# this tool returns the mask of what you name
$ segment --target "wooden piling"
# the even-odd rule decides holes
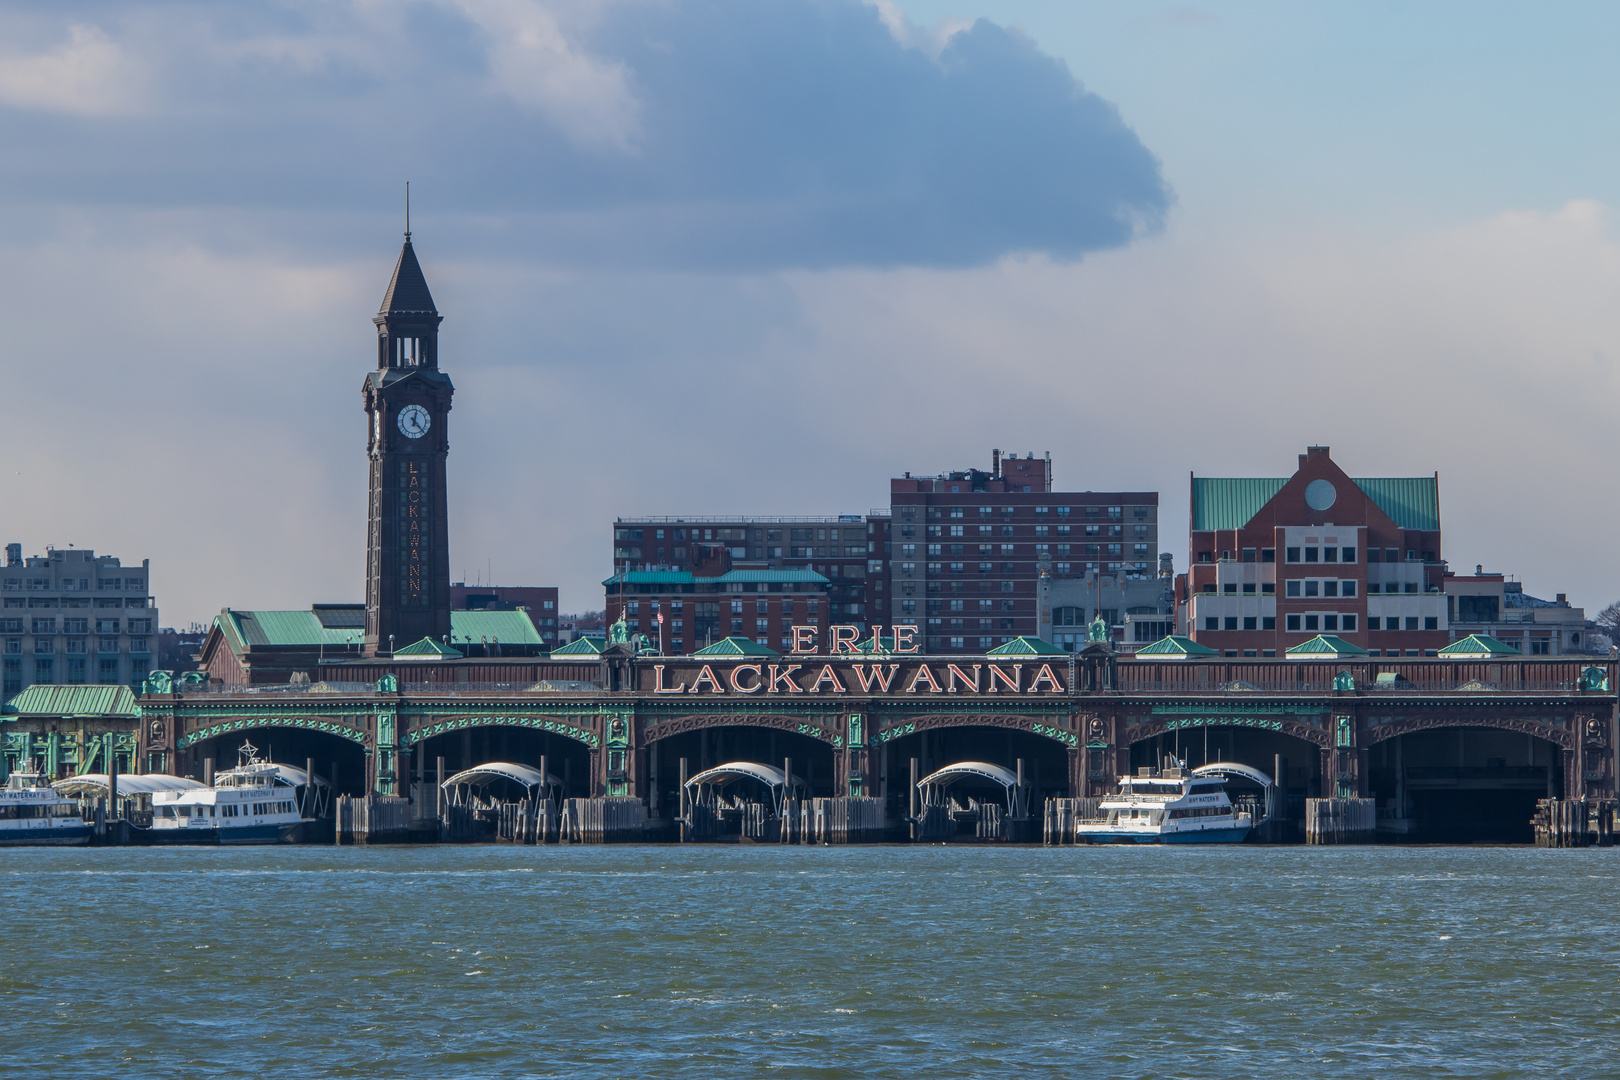
[[[1371,843],[1376,835],[1376,802],[1372,799],[1340,798],[1306,799],[1305,820],[1306,843],[1312,845],[1331,845]]]

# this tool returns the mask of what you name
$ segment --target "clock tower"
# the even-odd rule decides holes
[[[405,242],[374,323],[377,328],[377,367],[365,380],[362,393],[367,422],[369,477],[366,603],[366,654],[387,655],[427,637],[440,642],[451,631],[446,487],[447,419],[453,392],[451,381],[438,367],[437,331],[440,320],[407,231]]]

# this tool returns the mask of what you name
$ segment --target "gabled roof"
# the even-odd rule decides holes
[[[35,684],[25,689],[10,700],[2,711],[9,716],[31,715],[70,718],[135,717],[139,715],[134,693],[125,685],[49,685]]]
[[[1217,655],[1218,651],[1203,645],[1185,636],[1169,635],[1136,651],[1134,655],[1138,657],[1152,657],[1164,659],[1181,659]]]
[[[1068,652],[1057,646],[1038,637],[1025,635],[1016,637],[1007,642],[988,651],[986,656],[1069,656]]]
[[[1192,481],[1192,531],[1242,528],[1283,488],[1289,478],[1220,478],[1194,477]],[[1409,478],[1355,478],[1353,482],[1400,528],[1430,531],[1439,530],[1438,486],[1436,477]]]
[[[425,636],[419,641],[396,651],[393,655],[397,657],[418,657],[427,659],[449,657],[460,657],[464,655],[458,650],[448,647]]]
[[[692,653],[696,657],[777,656],[781,654],[747,637],[729,636]]]
[[[554,657],[563,656],[599,656],[606,647],[607,637],[598,635],[584,635],[569,643],[553,650],[550,655]]]
[[[436,308],[410,240],[406,238],[378,314],[389,315],[438,315]]]
[[[1313,638],[1287,649],[1286,654],[1287,658],[1316,659],[1329,659],[1371,655],[1367,651],[1335,635],[1318,635]]]
[[[1465,638],[1438,650],[1438,655],[1442,657],[1459,658],[1473,658],[1495,656],[1514,656],[1520,653],[1519,649],[1488,635],[1480,634],[1472,634]]]
[[[486,637],[492,641],[497,640],[504,645],[543,645],[542,640],[528,612],[522,611],[478,611],[451,611],[451,643],[481,643]]]

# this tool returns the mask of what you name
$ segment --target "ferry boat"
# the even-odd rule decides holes
[[[1244,841],[1254,824],[1250,813],[1236,811],[1225,790],[1226,776],[1216,773],[1198,775],[1182,766],[1161,769],[1141,768],[1135,776],[1120,776],[1118,793],[1103,799],[1099,808],[1105,815],[1102,819],[1076,824],[1076,840],[1093,843],[1234,843]]]
[[[78,803],[57,793],[42,773],[31,768],[11,772],[0,792],[0,846],[46,845],[69,846],[87,844],[95,826],[83,818]]]
[[[234,845],[288,843],[302,821],[297,788],[307,781],[303,770],[259,760],[257,749],[247,742],[239,749],[240,765],[215,775],[213,786],[189,790],[157,792],[152,795],[153,820],[147,839],[154,844],[215,844]]]

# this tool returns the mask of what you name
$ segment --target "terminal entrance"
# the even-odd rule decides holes
[[[1532,821],[1538,799],[1563,798],[1562,749],[1549,741],[1524,733],[1482,728],[1457,728],[1415,732],[1384,740],[1370,748],[1369,767],[1371,793],[1377,803],[1380,839],[1425,843],[1534,843]]]
[[[1295,823],[1303,821],[1305,799],[1317,797],[1321,790],[1321,750],[1313,743],[1278,731],[1242,726],[1204,725],[1171,730],[1133,744],[1130,749],[1131,771],[1144,767],[1159,768],[1167,758],[1183,761],[1190,770],[1221,762],[1239,763],[1273,779],[1276,786],[1271,807],[1278,820]],[[1253,811],[1265,803],[1265,785],[1235,772],[1228,776],[1227,795],[1236,804]],[[1297,824],[1285,827],[1297,832]],[[1261,815],[1256,812],[1254,820],[1261,821]]]
[[[1038,825],[1046,798],[1069,798],[1069,749],[1055,740],[1016,729],[985,726],[965,726],[922,731],[883,744],[877,753],[878,789],[886,799],[886,815],[891,822],[920,816],[924,799],[932,799],[949,814],[953,799],[960,809],[989,805],[1002,820],[1032,816]],[[952,783],[931,785],[935,789],[926,795],[911,785],[962,763],[981,763],[995,768],[948,775]],[[971,826],[964,817],[954,828],[966,833],[982,831],[982,812]],[[1016,805],[1008,800],[1010,787],[1018,787]],[[915,779],[911,773],[911,760],[918,762]],[[944,825],[935,828],[943,837]]]
[[[533,727],[509,725],[483,725],[446,732],[418,742],[406,755],[401,767],[406,779],[413,784],[438,784],[438,759],[443,756],[445,777],[492,762],[509,762],[538,770],[543,758],[547,773],[558,778],[557,799],[590,797],[590,750],[578,740]]]
[[[265,726],[234,731],[203,741],[180,753],[178,774],[211,784],[213,775],[239,765],[239,748],[245,743],[254,746],[261,760],[303,769],[312,761],[315,775],[328,784],[333,795],[364,795],[368,789],[366,753],[359,743],[338,735],[304,728]]]
[[[792,771],[790,790],[794,798],[835,796],[846,794],[837,788],[833,747],[821,739],[772,727],[739,725],[710,727],[671,735],[653,742],[648,750],[647,791],[650,817],[670,822],[691,816],[683,811],[682,784],[722,765],[756,765],[779,775],[789,765]],[[716,776],[714,785],[705,785],[705,795],[724,795],[734,805],[738,799],[759,805],[762,814],[770,800],[769,785],[751,782],[740,773],[721,784]]]

